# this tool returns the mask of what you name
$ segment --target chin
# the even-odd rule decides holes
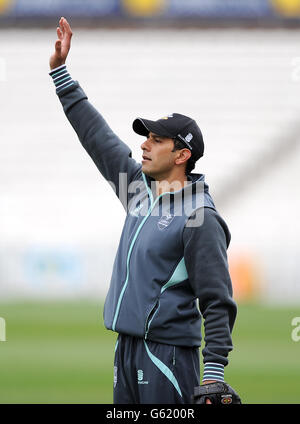
[[[142,165],[142,172],[146,175],[150,177],[153,176],[150,174],[152,174],[150,170],[148,168],[147,170],[147,165]]]

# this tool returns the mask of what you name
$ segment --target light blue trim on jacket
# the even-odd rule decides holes
[[[120,307],[123,296],[125,291],[128,284],[129,276],[129,264],[131,253],[138,235],[144,224],[147,219],[151,213],[152,209],[150,208],[148,211],[147,215],[146,215],[141,223],[138,228],[131,243],[127,257],[127,264],[126,262],[127,268],[127,274],[126,279],[120,294],[117,305],[113,322],[112,326],[112,330],[115,331],[116,322],[118,317]]]
[[[147,190],[148,194],[150,198],[151,206],[153,203],[153,194],[147,183],[146,178],[144,173],[142,171],[142,174],[143,180]]]
[[[168,282],[161,288],[161,294],[168,288],[180,283],[188,278],[188,275],[185,264],[184,257],[183,257],[177,266]],[[147,339],[148,334],[150,327],[152,321],[159,309],[160,305],[161,304],[159,304],[157,309],[153,315],[147,326],[146,334],[145,335],[145,339]]]
[[[145,177],[143,173],[143,179],[147,189],[150,198],[151,204],[147,214],[142,221],[137,230],[130,245],[127,257],[126,268],[127,266],[127,272],[126,279],[121,291],[118,301],[112,325],[112,330],[115,331],[115,328],[117,320],[119,313],[121,302],[128,284],[129,276],[129,263],[132,250],[134,246],[136,240],[145,222],[151,213],[156,202],[157,202],[158,198],[157,198],[155,202],[153,202],[153,195],[147,184]]]
[[[162,287],[161,292],[162,293],[168,288],[175,285],[180,283],[188,278],[188,275],[185,264],[184,258],[184,256],[178,264],[176,268],[168,282]]]

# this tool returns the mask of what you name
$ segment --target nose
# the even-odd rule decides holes
[[[148,139],[146,139],[141,145],[141,149],[144,151],[145,150],[149,152],[150,150],[150,143],[148,143]]]

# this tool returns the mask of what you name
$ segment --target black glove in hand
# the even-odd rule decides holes
[[[195,404],[206,404],[206,399],[210,400],[212,404],[218,405],[225,404],[223,405],[234,404],[241,404],[241,400],[239,396],[227,383],[223,382],[214,382],[195,387],[194,389],[193,402]]]

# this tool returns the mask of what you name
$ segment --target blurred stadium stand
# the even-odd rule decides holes
[[[78,80],[88,95],[90,100],[103,115],[114,130],[133,149],[133,155],[139,162],[141,139],[132,132],[131,124],[136,115],[156,119],[170,112],[180,112],[194,117],[202,128],[206,145],[205,155],[197,164],[196,171],[204,173],[219,211],[228,224],[233,237],[228,253],[236,297],[241,300],[257,299],[273,302],[300,302],[299,276],[300,228],[298,221],[300,210],[299,190],[300,128],[300,30],[237,29],[185,30],[147,28],[143,30],[85,29],[75,27],[68,67],[74,79]],[[48,74],[48,62],[56,37],[56,20],[52,30],[8,28],[0,33],[0,77],[1,106],[0,125],[0,290],[2,298],[20,297],[86,297],[103,296],[107,291],[112,266],[124,219],[122,207],[78,142],[75,134],[65,118]],[[300,11],[300,2],[290,1],[282,10],[289,21],[295,23]],[[255,21],[255,6],[268,3],[270,20],[279,19],[269,1],[253,1],[251,9]],[[2,13],[13,16],[8,2],[1,1]],[[156,2],[143,2],[145,8],[141,16],[148,16],[147,8]],[[124,14],[124,3],[112,13]],[[64,2],[39,2],[56,5]],[[197,2],[189,1],[191,9]],[[163,7],[163,2],[157,2],[157,7]],[[173,8],[181,3],[173,1]],[[279,7],[283,2],[272,2]],[[32,1],[26,4],[37,5]]]
[[[51,19],[61,15],[72,18],[74,22],[81,24],[90,24],[101,21],[105,25],[144,25],[148,24],[152,25],[194,25],[199,26],[222,25],[247,25],[254,26],[261,25],[275,26],[282,25],[286,26],[295,25],[299,27],[300,9],[300,0],[294,0],[173,0],[84,0],[49,0],[45,1],[33,0],[0,0],[0,22],[4,25],[30,25],[38,26],[52,23]]]

